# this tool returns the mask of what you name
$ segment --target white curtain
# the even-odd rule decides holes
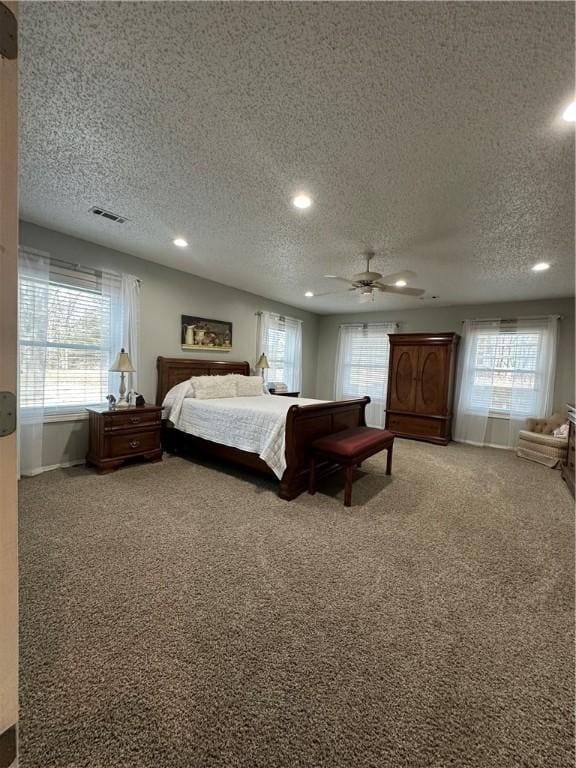
[[[108,393],[118,397],[120,382],[120,373],[107,371],[124,344],[123,281],[121,276],[115,273],[103,272],[101,277],[102,309],[102,342],[108,353],[102,361],[106,368],[108,384]]]
[[[262,311],[260,317],[257,355],[265,353],[270,366],[264,377],[266,382],[282,382],[286,384],[289,391],[301,391],[302,383],[302,321],[297,319]]]
[[[470,320],[464,322],[460,382],[454,434],[455,441],[481,445],[493,445],[511,448],[516,445],[519,432],[528,417],[543,417],[551,415],[553,404],[558,328],[558,316],[510,319]]]
[[[128,390],[132,389],[137,391],[138,385],[138,375],[140,368],[140,347],[139,343],[140,333],[140,300],[141,284],[139,279],[132,275],[122,275],[122,300],[123,322],[122,345],[129,356],[136,371],[127,375],[127,384]]]
[[[50,263],[49,258],[21,250],[19,256],[19,375],[18,386],[19,408],[18,428],[19,448],[19,475],[29,475],[37,473],[42,467],[45,373],[46,367],[49,305]]]
[[[107,393],[119,394],[119,374],[108,371],[122,345],[128,350],[135,368],[139,368],[138,332],[139,328],[139,297],[140,287],[136,278],[83,268],[23,249],[19,261],[19,422],[20,474],[29,475],[43,471],[43,423],[48,419],[66,419],[72,415],[85,413],[85,406],[104,403]]]
[[[366,410],[366,419],[369,426],[384,428],[388,383],[389,355],[390,347],[388,334],[397,332],[397,323],[372,323],[370,324],[351,324],[341,325],[339,329],[335,376],[335,389],[334,396],[336,400],[354,399],[368,395],[372,400]]]

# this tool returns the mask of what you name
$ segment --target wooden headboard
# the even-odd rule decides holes
[[[193,376],[237,374],[250,376],[250,366],[248,362],[216,361],[180,358],[157,357],[157,385],[156,404],[161,405],[166,395],[171,388]]]

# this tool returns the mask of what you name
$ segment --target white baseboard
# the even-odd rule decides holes
[[[502,444],[483,443],[470,441],[456,440],[452,440],[457,443],[462,444],[472,445],[478,447],[484,447],[497,448],[503,450],[515,450],[515,447],[500,445]]]
[[[62,468],[67,468],[71,467],[85,464],[85,459],[72,460],[74,461],[63,462],[59,464],[44,466],[30,472],[25,475],[22,475],[22,477],[30,477],[38,475],[43,473],[49,471]]]

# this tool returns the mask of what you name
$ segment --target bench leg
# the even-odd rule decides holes
[[[309,465],[309,479],[308,490],[309,494],[314,495],[316,492],[316,466],[315,457],[311,455]]]
[[[392,465],[393,449],[393,444],[391,444],[387,451],[386,476],[391,474]]]
[[[349,507],[351,506],[352,492],[352,486],[353,466],[350,464],[345,466],[345,493],[344,506]]]

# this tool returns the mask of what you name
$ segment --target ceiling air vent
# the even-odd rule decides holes
[[[99,207],[94,206],[90,210],[90,212],[105,219],[121,224],[125,223],[125,222],[129,220],[125,217],[111,212]]]

